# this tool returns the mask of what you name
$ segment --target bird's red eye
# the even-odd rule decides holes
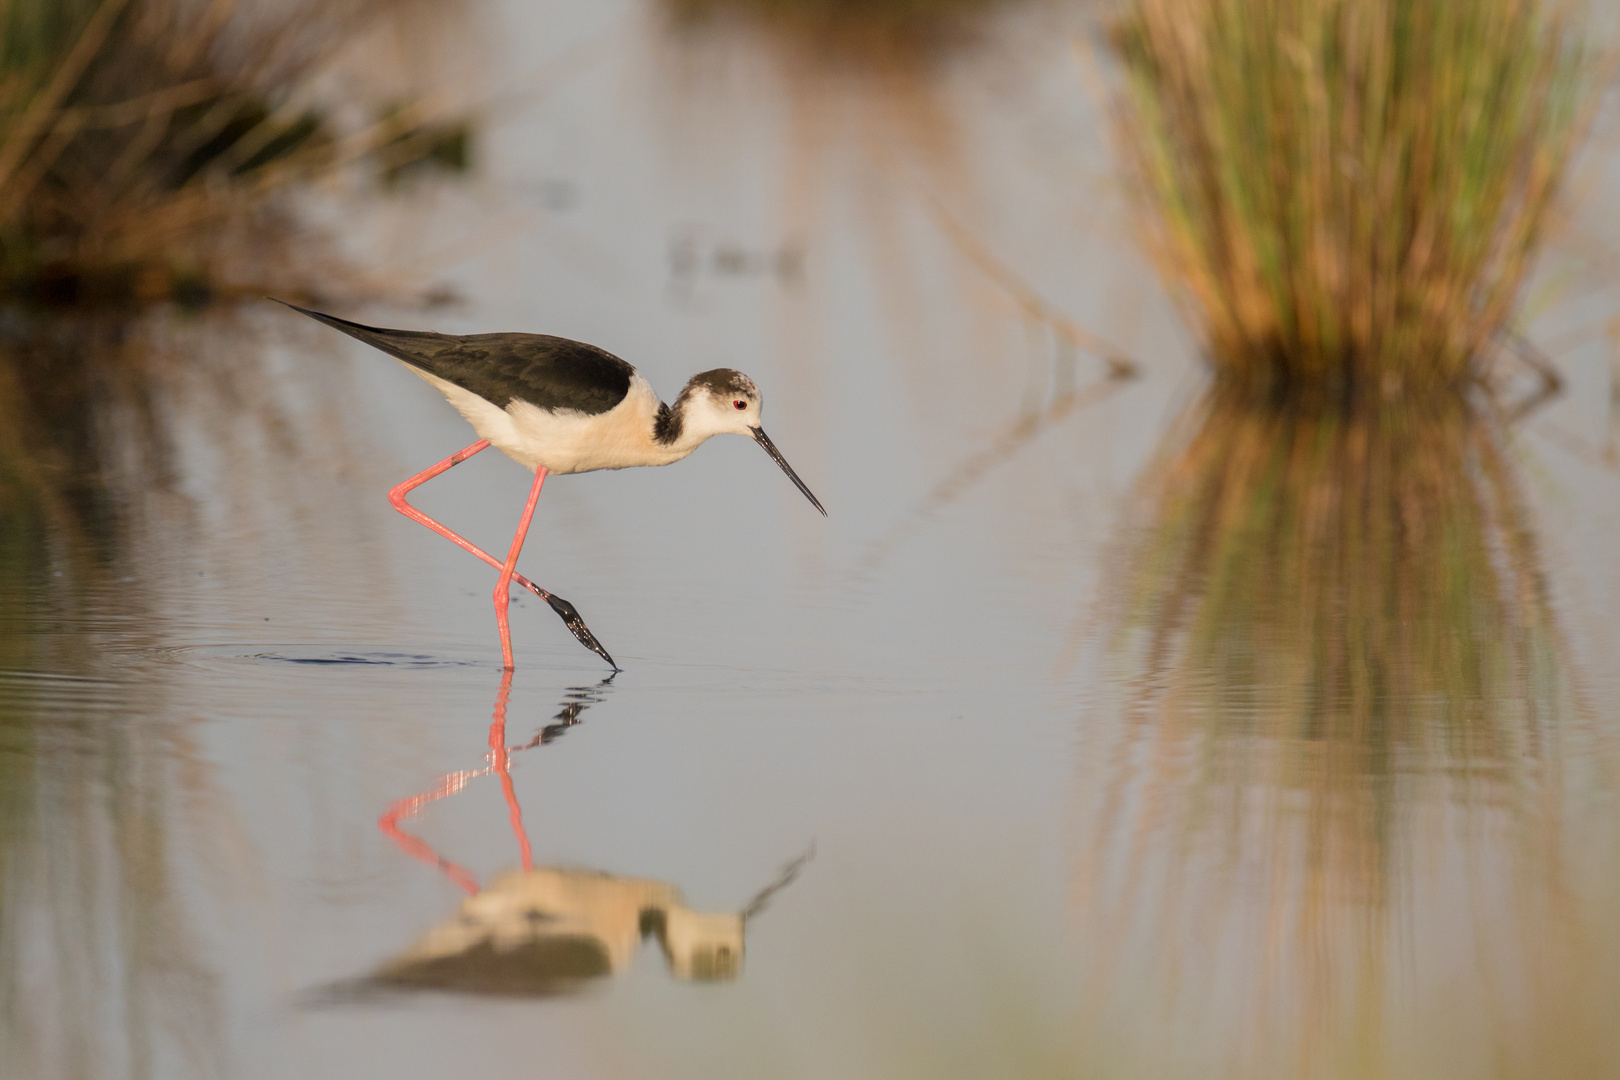
[[[746,403],[741,400],[733,400],[734,407],[738,410],[744,410],[746,407]]]

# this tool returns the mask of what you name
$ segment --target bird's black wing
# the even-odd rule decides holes
[[[286,305],[411,365],[461,387],[504,409],[515,398],[549,411],[570,410],[593,415],[611,410],[628,394],[634,369],[629,363],[598,347],[561,337],[518,333],[495,333],[461,336],[371,327],[293,305]]]

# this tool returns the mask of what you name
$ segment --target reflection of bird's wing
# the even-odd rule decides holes
[[[570,992],[587,980],[608,975],[615,969],[607,944],[587,934],[560,933],[547,928],[501,944],[479,927],[456,927],[458,919],[434,928],[407,952],[388,962],[370,978],[374,985],[404,989],[438,989],[473,993],[542,996]]]
[[[463,336],[372,327],[293,305],[286,305],[414,367],[459,386],[503,409],[515,398],[547,411],[568,410],[588,415],[605,413],[622,401],[630,389],[634,368],[627,362],[595,346],[555,336],[517,333],[494,333]]]
[[[466,911],[476,910],[487,919],[501,924],[496,931],[497,941],[533,934],[538,927],[532,913],[544,913],[546,933],[568,933],[592,937],[604,943],[615,972],[629,964],[641,941],[643,912],[664,910],[681,903],[679,891],[667,883],[573,868],[540,867],[527,871],[513,871],[498,875],[478,897],[469,898],[462,907]]]

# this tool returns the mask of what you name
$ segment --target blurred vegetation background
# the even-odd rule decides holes
[[[361,160],[392,181],[419,161],[461,170],[469,163],[465,125],[419,124],[405,106],[378,107],[375,122],[358,130],[341,130],[318,82],[337,52],[400,7],[399,0],[296,0],[275,4],[181,0],[6,0],[0,15],[0,294],[41,305],[138,304],[169,300],[195,306],[217,297],[257,296],[271,288],[301,290],[324,269],[311,246],[291,260],[285,246],[293,236],[313,247],[316,238],[299,229],[285,200],[288,193]]]

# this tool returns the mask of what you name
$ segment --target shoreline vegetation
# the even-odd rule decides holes
[[[1217,381],[1261,397],[1357,400],[1444,395],[1479,383],[1492,348],[1510,323],[1569,161],[1586,129],[1600,80],[1597,53],[1582,42],[1582,11],[1558,0],[1474,0],[1464,5],[1411,0],[1126,0],[1107,30],[1125,79],[1114,106],[1118,139],[1150,252],[1200,337]]]
[[[459,171],[469,164],[466,126],[431,122],[409,106],[379,105],[371,123],[341,125],[317,85],[341,48],[386,19],[399,0],[294,0],[270,11],[242,0],[3,0],[0,4],[0,301],[25,308],[140,307],[169,301],[188,308],[262,293],[267,286],[296,290],[310,271],[297,268],[288,251],[292,237],[309,243],[286,197],[353,166],[369,169],[384,188],[424,162]]]

